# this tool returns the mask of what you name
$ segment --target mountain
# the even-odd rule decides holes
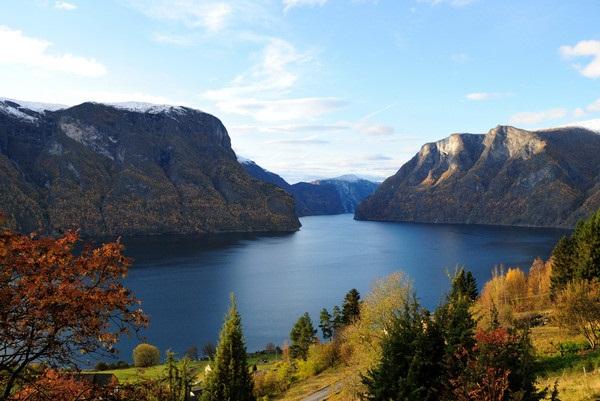
[[[265,182],[278,186],[293,196],[295,200],[296,212],[298,216],[352,213],[360,202],[375,191],[378,184],[354,175],[346,175],[334,178],[307,182],[300,182],[292,185],[288,183],[280,176],[261,167],[251,160],[239,157],[238,160],[247,172],[254,177]]]
[[[402,221],[437,223],[468,223],[502,225],[572,227],[579,219],[588,215],[600,207],[600,136],[597,132],[579,127],[568,127],[535,131],[529,131],[507,126],[499,126],[484,134],[454,134],[438,142],[425,144],[418,153],[393,176],[384,181],[375,193],[360,204],[354,217],[359,220]]]
[[[251,177],[238,164],[226,129],[216,117],[191,108],[140,104],[113,104],[86,103],[66,108],[18,102],[0,99],[0,209],[6,216],[9,226],[22,231],[40,230],[56,232],[77,226],[86,235],[144,235],[148,234],[265,231],[296,231],[300,223],[294,213],[293,199],[282,190]]]

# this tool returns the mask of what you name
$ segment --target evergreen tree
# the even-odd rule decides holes
[[[472,318],[471,309],[474,301],[466,294],[456,288],[455,283],[458,287],[461,285],[459,281],[454,280],[452,290],[447,298],[446,303],[440,306],[436,311],[435,316],[435,320],[441,330],[444,341],[444,352],[443,363],[445,368],[442,382],[448,385],[459,378],[469,363],[475,344],[475,339],[476,321]],[[449,395],[451,388],[449,385],[446,389]]]
[[[225,318],[211,372],[206,377],[204,390],[202,396],[202,401],[254,401],[252,378],[247,365],[247,357],[242,330],[241,320],[233,294],[232,293],[230,308]]]
[[[334,329],[333,323],[331,319],[332,317],[329,313],[326,308],[322,308],[320,315],[320,321],[319,326],[322,332],[323,338],[327,340],[328,339],[332,338]]]
[[[194,375],[191,370],[189,364],[189,360],[185,357],[181,362],[177,362],[174,352],[167,351],[167,355],[165,372],[167,387],[166,401],[187,401],[189,392],[190,392]]]
[[[461,296],[465,296],[472,301],[476,300],[478,296],[477,284],[475,279],[472,273],[468,271],[461,267],[461,268],[457,270],[452,278],[451,282],[452,286],[450,294],[450,298],[455,299]]]
[[[552,266],[551,289],[553,294],[564,287],[567,283],[575,279],[588,280],[600,279],[600,210],[599,210],[589,218],[578,223],[573,233],[570,237],[563,237],[557,244],[552,253]]]
[[[569,282],[573,280],[574,260],[574,241],[569,236],[563,236],[558,242],[554,248],[551,256],[552,264],[551,287],[552,294],[554,294],[565,286]]]
[[[342,320],[344,324],[351,324],[360,317],[360,296],[359,292],[355,289],[351,289],[346,295],[344,299],[342,310]]]
[[[439,325],[421,308],[413,297],[412,301],[406,304],[395,320],[392,330],[382,344],[382,357],[378,365],[369,371],[367,376],[363,377],[363,382],[367,389],[366,399],[376,401],[386,401],[390,400],[405,401],[436,401],[440,399],[444,390],[444,367],[443,363],[444,349],[444,340],[442,331]]]
[[[576,262],[574,278],[586,280],[600,279],[600,209],[596,213],[586,220],[578,224],[573,236],[575,240],[575,254]]]
[[[314,329],[312,321],[308,313],[304,313],[298,320],[290,332],[290,338],[291,342],[290,349],[290,354],[292,358],[300,358],[306,360],[310,345],[316,342],[316,335],[317,331]]]
[[[342,312],[339,306],[337,306],[337,305],[333,307],[332,312],[332,320],[333,330],[334,336],[338,331],[343,325],[343,317]]]

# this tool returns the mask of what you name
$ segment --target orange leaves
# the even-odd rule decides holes
[[[140,303],[121,282],[131,262],[122,254],[123,246],[119,241],[102,245],[94,249],[88,246],[78,255],[74,253],[79,240],[78,232],[68,232],[57,239],[32,235],[25,235],[4,231],[0,236],[0,344],[10,344],[0,355],[0,374],[7,374],[17,382],[19,373],[33,361],[43,361],[52,366],[62,366],[75,363],[78,351],[93,352],[110,351],[120,334],[137,329],[147,324],[147,319],[141,310],[132,308]]]

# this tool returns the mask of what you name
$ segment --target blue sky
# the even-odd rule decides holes
[[[501,123],[527,128],[549,127],[600,118],[600,1],[420,0],[142,0],[27,0],[0,2],[0,97],[67,104],[91,100],[109,102],[134,101],[188,105],[219,116],[228,129],[236,152],[293,181],[353,173],[383,177],[391,175],[426,142],[440,139],[454,132],[484,132]]]

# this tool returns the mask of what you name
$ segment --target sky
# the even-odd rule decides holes
[[[191,106],[219,117],[229,131],[234,151],[293,182],[352,173],[383,178],[393,174],[425,144],[458,132],[482,133],[502,123],[529,129],[564,125],[600,118],[600,1],[596,0],[216,0],[23,0],[0,2],[0,97],[72,105],[87,101],[110,102],[134,101]]]

